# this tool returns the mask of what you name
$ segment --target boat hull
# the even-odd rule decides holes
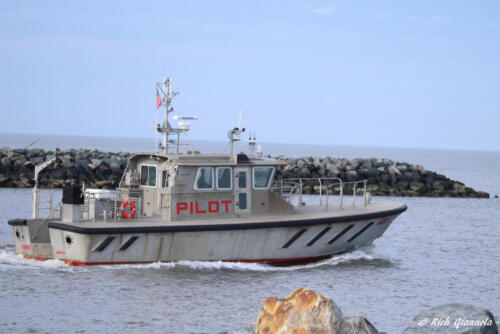
[[[74,265],[113,264],[182,261],[231,261],[272,263],[299,262],[320,260],[332,255],[370,244],[382,235],[396,216],[379,219],[342,223],[273,228],[252,229],[242,230],[158,233],[96,234],[83,234],[54,228],[50,228],[50,237],[55,257]]]
[[[256,262],[278,264],[303,263],[319,260],[363,246],[371,244],[374,240],[382,236],[395,218],[406,209],[406,205],[395,208],[348,216],[324,216],[320,218],[243,223],[216,223],[200,225],[184,224],[180,225],[133,223],[124,225],[93,223],[67,223],[54,221],[24,220],[9,221],[14,231],[16,252],[29,258],[42,259],[59,259],[71,265],[123,264],[186,261],[223,261]],[[41,224],[47,224],[44,228],[40,228]]]

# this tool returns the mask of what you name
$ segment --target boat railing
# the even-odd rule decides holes
[[[61,201],[55,204],[54,203],[54,190],[48,190],[46,199],[42,199],[40,195],[40,189],[36,188],[32,192],[33,208],[33,218],[54,218],[61,217],[62,211]],[[46,212],[46,215],[43,217],[41,217],[41,212]]]
[[[134,218],[141,219],[142,211],[142,192],[138,191],[131,191],[123,189],[119,189],[119,190],[107,193],[106,194],[87,191],[84,192],[85,201],[82,210],[82,219],[85,220],[95,221],[97,219],[101,219],[105,221],[111,220],[115,221],[122,219],[121,208],[122,204],[127,201],[134,203],[136,212]]]
[[[302,200],[303,192],[303,188],[306,186],[310,186],[313,191],[317,190],[319,197],[319,204],[328,208],[331,197],[330,195],[339,195],[339,201],[338,205],[340,209],[344,209],[344,197],[352,192],[352,206],[356,206],[356,201],[358,193],[360,193],[362,197],[362,205],[367,206],[369,198],[366,190],[367,180],[353,181],[344,182],[339,178],[284,178],[273,183],[272,190],[275,193],[290,202],[292,202],[297,196],[299,205],[304,205]]]
[[[294,182],[282,180],[278,181],[274,181],[271,186],[271,188],[272,192],[276,194],[290,202],[301,193],[301,187],[302,187],[300,182]]]

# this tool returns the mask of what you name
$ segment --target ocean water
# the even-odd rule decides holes
[[[185,262],[161,264],[84,267],[70,267],[56,260],[41,262],[26,260],[14,254],[11,228],[7,224],[7,219],[30,216],[31,194],[29,189],[0,189],[0,332],[41,333],[67,332],[84,333],[221,333],[251,333],[263,299],[269,296],[283,297],[296,288],[303,286],[317,291],[333,299],[346,315],[365,315],[378,329],[391,333],[398,333],[411,323],[413,316],[428,307],[451,302],[467,303],[487,308],[500,317],[500,199],[406,198],[388,198],[374,197],[374,201],[393,200],[404,202],[409,207],[372,246],[309,265],[280,268],[259,264]],[[500,194],[500,152],[470,152],[322,146],[263,144],[264,153],[292,156],[382,157],[419,164],[484,191]],[[34,145],[44,148],[92,147],[112,151],[147,151],[152,149],[151,141],[95,138],[75,138],[45,137]],[[23,147],[35,140],[28,136],[0,135],[0,146]],[[222,149],[223,143],[200,143],[203,152],[215,152]],[[306,201],[315,201],[314,196],[309,196]]]

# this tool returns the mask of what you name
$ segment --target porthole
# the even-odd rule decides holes
[[[65,238],[65,241],[67,245],[71,245],[73,241],[71,237],[72,236],[67,235]]]

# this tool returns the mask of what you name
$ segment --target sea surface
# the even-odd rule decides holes
[[[86,267],[70,267],[57,260],[35,262],[15,255],[11,228],[7,224],[7,219],[31,216],[31,193],[29,189],[5,189],[0,189],[0,333],[222,333],[251,333],[263,299],[269,296],[284,297],[296,288],[301,286],[313,289],[333,299],[346,315],[364,315],[380,330],[390,333],[401,332],[418,312],[435,305],[454,302],[467,303],[487,308],[500,318],[500,200],[496,198],[484,199],[420,198],[391,198],[375,197],[374,201],[401,201],[408,205],[408,210],[395,220],[383,237],[375,241],[374,245],[313,264],[303,266],[277,267],[259,264],[184,262],[159,264]],[[272,144],[264,143],[264,154],[291,156],[378,157],[418,164],[493,195],[500,193],[500,153],[388,148],[373,148]],[[24,147],[39,139],[33,146],[46,149],[95,148],[107,151],[152,151],[154,140],[138,139],[67,137],[0,134],[0,147]],[[221,152],[225,143],[209,142],[193,142],[195,148],[204,152]],[[314,196],[307,196],[308,203],[318,199]]]

